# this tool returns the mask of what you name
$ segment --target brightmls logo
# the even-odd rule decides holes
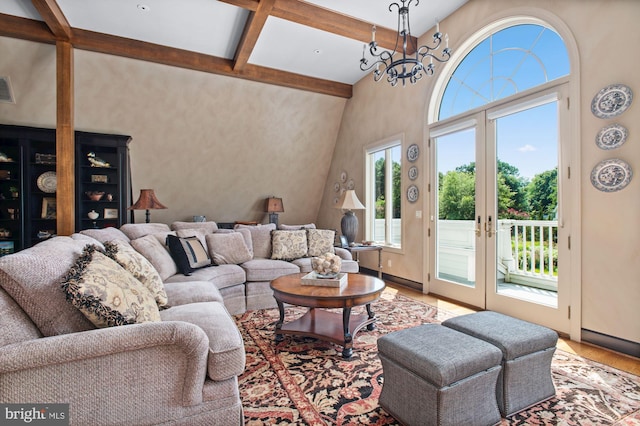
[[[28,424],[42,426],[69,426],[69,404],[0,404],[0,417],[2,425],[23,425]]]

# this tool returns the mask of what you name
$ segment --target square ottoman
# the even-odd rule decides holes
[[[452,318],[443,322],[443,325],[493,344],[502,351],[502,366],[496,390],[498,405],[503,416],[508,417],[531,406],[555,396],[555,389],[551,375],[551,363],[558,339],[557,333],[549,328],[491,311],[484,311]]]
[[[438,324],[425,324],[420,326],[390,333],[377,340],[379,355],[382,362],[384,382],[379,400],[380,405],[405,426],[450,425],[493,425],[501,420],[495,396],[495,390],[502,354],[495,346]]]

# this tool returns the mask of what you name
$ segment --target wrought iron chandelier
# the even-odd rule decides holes
[[[372,27],[372,40],[369,44],[369,51],[374,62],[369,66],[369,61],[365,56],[367,44],[363,46],[363,56],[360,62],[361,71],[368,71],[375,67],[373,74],[376,83],[386,74],[388,82],[393,86],[397,86],[399,78],[405,87],[407,79],[413,84],[422,78],[424,74],[431,76],[434,72],[433,60],[443,63],[448,61],[451,55],[451,51],[448,46],[448,35],[445,35],[445,47],[439,56],[437,52],[441,45],[443,36],[439,30],[438,22],[431,46],[423,46],[417,47],[411,36],[409,17],[409,7],[414,0],[401,0],[402,6],[396,2],[391,3],[389,7],[391,13],[393,6],[398,7],[398,33],[393,53],[383,49],[378,54],[378,46],[375,40],[376,26]],[[412,48],[414,53],[407,53],[407,47]],[[429,56],[429,63],[424,65],[423,61]],[[400,55],[399,59],[392,59],[396,54]],[[398,52],[398,47],[401,42],[402,50]],[[419,0],[415,0],[415,6],[419,5]]]

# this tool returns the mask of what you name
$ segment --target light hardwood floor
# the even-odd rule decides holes
[[[560,338],[557,345],[558,348],[585,358],[605,364],[613,367],[636,375],[640,375],[640,359],[599,347],[591,344],[572,341],[564,338]],[[386,281],[388,290],[396,291],[400,294],[456,314],[462,314],[471,313],[476,310],[464,305],[429,294],[427,295],[415,290],[396,284],[392,282]]]

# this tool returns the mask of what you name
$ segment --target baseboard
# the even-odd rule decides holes
[[[615,337],[589,330],[585,329],[582,329],[581,338],[583,341],[603,347],[625,354],[640,358],[640,343],[638,343]]]
[[[387,274],[383,273],[382,278],[383,280],[392,282],[395,284],[401,285],[418,291],[423,292],[422,283],[413,281]],[[367,275],[378,276],[378,272],[377,270],[361,267],[360,268],[360,273]]]

